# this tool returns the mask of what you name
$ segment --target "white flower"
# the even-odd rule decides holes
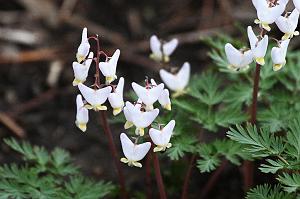
[[[87,123],[89,119],[88,110],[88,109],[84,107],[84,103],[83,102],[82,97],[79,93],[76,98],[76,104],[77,108],[76,119],[75,123],[78,128],[82,131],[85,132],[87,128]]]
[[[153,104],[157,101],[161,94],[164,88],[164,84],[162,83],[158,85],[151,88],[146,88],[137,84],[138,83],[133,82],[132,85],[132,87],[134,91],[139,98],[146,106],[146,110],[152,110],[153,108]]]
[[[285,40],[280,43],[279,47],[273,47],[271,52],[271,56],[273,63],[273,70],[276,71],[280,70],[286,63],[286,58],[287,50],[290,40]]]
[[[119,80],[118,84],[115,90],[115,92],[109,94],[109,95],[108,99],[113,109],[113,115],[116,115],[120,113],[121,112],[124,105],[123,96],[124,83],[124,79],[122,76]]]
[[[171,103],[169,95],[169,91],[168,89],[164,89],[158,99],[159,102],[164,109],[165,107],[165,109],[170,111],[171,109]],[[155,86],[157,86],[157,84],[154,79],[151,79],[151,84]]]
[[[142,166],[142,164],[138,162],[144,158],[150,149],[151,147],[151,143],[149,142],[144,143],[140,144],[134,144],[128,137],[125,133],[122,133],[120,136],[121,143],[123,152],[126,158],[121,158],[121,162],[122,162],[129,165],[129,166],[133,166],[141,168]]]
[[[298,0],[293,0],[293,2],[295,6],[298,10],[300,13],[300,1]]]
[[[90,45],[88,41],[87,32],[87,28],[84,28],[82,32],[82,39],[77,51],[76,57],[78,62],[80,63],[81,62],[85,59],[89,52],[90,46]]]
[[[96,111],[103,110],[107,110],[107,107],[103,105],[102,105],[107,99],[112,89],[110,86],[96,90],[93,89],[86,86],[81,83],[78,86],[79,89],[81,93],[85,99],[89,104],[89,105],[84,106],[89,109],[93,109]]]
[[[249,65],[253,60],[253,55],[251,50],[248,50],[244,52],[238,50],[231,45],[233,44],[227,43],[225,46],[225,53],[227,57],[229,64],[228,68],[235,70],[246,69],[250,66]]]
[[[153,151],[156,152],[161,151],[165,151],[166,149],[171,147],[172,145],[170,142],[171,137],[175,126],[175,120],[171,120],[162,130],[157,130],[153,128],[150,129],[149,132],[150,137],[154,144],[158,146],[156,147],[155,147]]]
[[[170,73],[163,69],[160,70],[160,76],[163,81],[170,90],[175,91],[175,94],[173,94],[173,98],[174,97],[184,94],[185,92],[184,90],[188,84],[190,76],[190,64],[187,62],[186,61],[176,75],[171,73]]]
[[[151,123],[155,120],[159,113],[159,109],[155,109],[147,112],[144,112],[140,110],[140,106],[135,106],[129,102],[126,102],[126,106],[124,108],[124,112],[127,122],[129,122],[129,124],[125,125],[125,130],[128,126],[130,127],[133,125],[129,125],[130,123],[137,127],[136,128],[135,133],[138,135],[143,136],[144,134],[144,128],[145,128],[151,125]]]
[[[158,99],[159,102],[164,109],[165,107],[165,109],[170,111],[171,109],[171,103],[169,95],[169,91],[168,89],[164,89],[159,98]]]
[[[124,126],[125,129],[129,129],[130,128],[134,125],[132,121],[133,121],[132,116],[133,115],[135,114],[131,113],[135,111],[140,111],[141,106],[142,105],[138,103],[134,105],[129,102],[126,102],[126,105],[123,110],[126,121],[126,122]]]
[[[112,56],[108,62],[101,62],[99,63],[99,67],[102,73],[106,78],[106,84],[109,84],[117,78],[116,73],[116,69],[118,61],[120,55],[120,51],[121,50],[117,49]]]
[[[173,53],[176,48],[178,44],[178,40],[177,39],[173,39],[170,41],[165,43],[161,43],[161,42],[157,37],[156,35],[152,35],[150,39],[150,47],[152,52],[153,53],[149,56],[156,61],[160,61],[169,62],[170,58],[168,57]]]
[[[73,62],[73,68],[75,80],[74,78],[73,82],[73,86],[77,86],[79,83],[83,83],[85,82],[88,75],[89,69],[91,64],[93,60],[93,52],[90,52],[87,60],[85,60],[85,62],[81,64],[77,62]]]
[[[248,31],[248,36],[251,48],[252,53],[255,60],[257,64],[264,65],[265,63],[265,62],[264,58],[266,54],[268,46],[268,35],[266,35],[262,38],[264,39],[258,40],[258,39],[253,31],[252,27],[250,26],[248,26],[247,33]]]
[[[299,11],[296,9],[294,9],[292,13],[287,17],[280,16],[276,21],[276,23],[279,29],[286,34],[281,38],[284,40],[292,38],[294,36],[298,36],[299,34],[299,32],[297,31],[295,31],[297,27],[299,18]]]
[[[271,5],[273,4],[266,0],[252,0],[253,4],[255,7],[257,11],[258,20],[257,18],[255,21],[255,23],[261,25],[261,27],[268,31],[272,30],[271,29],[269,25],[275,22],[280,15],[284,12],[286,5],[288,2],[288,0],[278,0],[276,5]]]

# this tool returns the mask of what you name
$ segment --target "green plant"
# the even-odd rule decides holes
[[[31,145],[27,142],[18,142],[14,139],[4,139],[4,141],[9,147],[22,155],[24,162],[23,164],[18,165],[14,163],[2,165],[0,168],[0,198],[5,199],[9,198],[16,199],[30,198],[37,199],[63,198],[68,199],[74,198],[87,199],[97,199],[106,197],[114,192],[115,186],[111,183],[102,181],[96,182],[83,176],[80,172],[78,167],[73,164],[69,153],[62,149],[56,147],[50,154],[45,148]]]

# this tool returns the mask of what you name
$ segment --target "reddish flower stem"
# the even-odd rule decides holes
[[[252,96],[252,104],[250,108],[250,120],[249,120],[251,124],[256,124],[257,116],[257,103],[259,87],[260,74],[261,66],[257,62],[254,77],[253,91]],[[244,189],[245,191],[249,190],[252,186],[253,184],[254,166],[252,162],[247,160],[245,161],[244,161],[242,169],[244,180]]]
[[[218,169],[215,171],[214,172],[211,176],[203,189],[201,194],[200,197],[201,198],[206,198],[207,194],[211,191],[214,186],[219,178],[220,175],[226,167],[228,163],[228,161],[226,160],[224,160]]]
[[[196,154],[193,154],[193,155],[190,160],[188,168],[184,179],[184,183],[183,185],[181,199],[187,199],[188,197],[188,187],[190,180],[191,175],[195,160],[196,160]]]
[[[113,140],[112,133],[107,120],[106,112],[104,111],[100,111],[100,117],[102,126],[104,130],[104,132],[108,140],[109,144],[109,148],[113,157],[114,162],[116,171],[118,175],[121,193],[123,199],[127,199],[128,197],[125,186],[125,180],[122,168],[120,162],[117,150]]]
[[[109,146],[110,151],[114,161],[115,168],[117,172],[120,186],[121,194],[122,198],[124,199],[128,199],[128,197],[125,186],[125,180],[122,168],[119,159],[119,157],[116,146],[114,142],[112,134],[107,118],[106,112],[104,111],[100,111],[100,119],[104,132],[108,140]],[[97,44],[97,54],[95,64],[96,70],[95,77],[95,81],[94,86],[97,88],[101,88],[100,75],[99,63],[100,59],[100,45],[98,37],[93,37]]]
[[[148,153],[147,158],[146,156],[146,161],[145,165],[146,169],[146,198],[148,199],[152,199],[152,190],[151,175],[151,153]]]
[[[155,174],[158,188],[159,190],[160,199],[167,199],[167,196],[165,190],[163,181],[160,169],[160,166],[158,157],[156,153],[153,153],[152,158],[153,156],[153,161]],[[152,151],[152,148],[151,149]]]

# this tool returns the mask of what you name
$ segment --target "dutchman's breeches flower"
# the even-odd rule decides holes
[[[89,109],[93,109],[96,111],[103,110],[107,110],[107,107],[103,105],[102,105],[107,99],[112,89],[110,86],[105,87],[97,90],[95,90],[84,85],[80,83],[78,86],[79,89],[81,93],[85,99],[89,104],[89,105],[84,106]]]
[[[258,20],[257,18],[255,21],[255,23],[260,25],[261,27],[267,31],[271,31],[271,27],[269,25],[275,22],[281,15],[284,11],[287,3],[288,3],[288,0],[278,0],[276,5],[275,3],[275,5],[267,0],[252,0],[253,4],[255,7],[257,11]]]
[[[171,137],[173,133],[173,130],[175,126],[175,120],[171,120],[162,130],[158,130],[153,128],[150,129],[149,134],[151,139],[155,145],[157,145],[153,150],[154,152],[165,151],[166,149],[171,147],[172,145],[170,142]]]
[[[121,133],[120,137],[122,148],[125,158],[121,158],[121,162],[122,162],[129,165],[129,166],[133,166],[141,168],[142,166],[142,165],[139,161],[143,159],[151,148],[151,143],[149,142],[144,143],[140,144],[134,144],[128,137],[125,133]]]
[[[139,98],[146,106],[146,111],[151,110],[153,110],[153,105],[158,99],[163,91],[164,87],[164,84],[162,83],[156,86],[151,87],[150,85],[145,87],[141,86],[134,82],[132,83],[132,87],[134,91]]]
[[[185,62],[177,74],[173,74],[163,69],[160,70],[160,76],[163,81],[169,89],[175,92],[173,95],[173,97],[177,97],[185,93],[185,90],[188,84],[190,77],[190,64],[187,62]]]
[[[246,69],[250,66],[248,65],[253,62],[253,55],[251,50],[243,51],[238,50],[231,45],[233,44],[227,43],[225,46],[225,53],[229,64],[228,68],[234,70]]]
[[[259,65],[264,65],[265,63],[264,57],[265,57],[267,51],[268,45],[268,35],[265,35],[260,41],[257,37],[253,31],[252,27],[250,26],[248,26],[247,33],[248,31],[248,36],[251,48],[252,53],[255,60]]]
[[[282,37],[282,40],[285,40],[290,39],[294,36],[298,36],[299,34],[299,32],[297,31],[295,31],[297,27],[299,18],[299,11],[296,9],[294,9],[292,13],[287,17],[281,16],[276,20],[276,24],[281,31],[286,34]]]
[[[116,79],[117,79],[116,73],[116,69],[118,61],[120,55],[120,51],[118,48],[108,62],[101,62],[99,63],[99,67],[103,75],[105,76],[106,80],[106,84],[110,84],[112,82]]]
[[[169,62],[170,60],[169,56],[173,53],[176,48],[178,44],[178,40],[176,39],[172,39],[171,41],[167,42],[164,43],[159,40],[156,35],[153,35],[150,39],[150,46],[152,53],[150,56],[153,60],[161,62]]]
[[[73,86],[77,86],[79,83],[83,83],[85,82],[88,75],[89,69],[91,64],[93,60],[93,52],[90,52],[88,58],[81,64],[77,62],[73,62],[73,66],[74,76],[75,77],[73,81]]]
[[[88,110],[88,109],[84,107],[84,103],[83,102],[82,97],[81,95],[77,95],[76,100],[77,111],[76,115],[76,119],[75,123],[78,128],[82,131],[85,132],[87,128],[87,124],[89,119]]]
[[[90,46],[87,35],[87,28],[84,28],[82,32],[82,37],[81,42],[78,48],[76,56],[77,60],[78,63],[79,61],[79,63],[83,61],[83,59],[84,61],[89,52],[90,48]]]
[[[121,112],[124,105],[123,96],[124,83],[124,79],[122,76],[119,80],[117,87],[116,87],[114,92],[110,93],[108,99],[113,109],[113,115],[116,115],[120,113]]]
[[[273,70],[276,71],[280,70],[286,63],[286,56],[288,47],[290,40],[283,40],[279,45],[279,47],[273,47],[271,52],[271,56],[273,63]]]
[[[138,135],[143,136],[144,134],[144,128],[145,128],[151,125],[154,120],[155,120],[159,113],[159,109],[155,109],[150,111],[144,112],[140,110],[140,106],[135,106],[131,103],[130,102],[126,102],[126,106],[124,108],[124,114],[126,118],[127,122],[125,124],[124,129],[129,128],[134,125],[136,128],[135,132],[137,136]]]

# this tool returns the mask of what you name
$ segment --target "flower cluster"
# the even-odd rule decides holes
[[[286,12],[286,6],[289,0],[252,0],[253,5],[256,9],[258,19],[254,20],[255,24],[258,24],[261,30],[260,34],[257,36],[254,32],[251,26],[248,26],[247,31],[250,45],[250,49],[237,49],[228,43],[225,46],[225,51],[229,64],[229,68],[234,70],[247,69],[250,63],[254,61],[259,65],[263,66],[265,62],[264,58],[266,54],[269,42],[269,38],[267,34],[271,29],[270,25],[274,23],[276,24],[280,31],[284,33],[284,34],[280,40],[276,40],[277,46],[272,48],[271,52],[271,56],[273,64],[273,70],[276,71],[280,70],[286,63],[286,56],[289,43],[291,39],[295,36],[299,35],[299,33],[296,29],[298,24],[299,16],[300,4],[299,0],[293,0],[294,4],[296,8],[291,12]],[[284,11],[286,13],[283,15]]]
[[[141,85],[134,82],[131,85],[134,91],[138,97],[138,101],[132,103],[128,101],[124,103],[123,95],[124,83],[124,78],[120,77],[116,86],[112,83],[117,79],[116,70],[120,54],[120,50],[116,50],[110,58],[105,52],[101,51],[98,36],[94,36],[88,37],[87,28],[84,28],[82,32],[82,38],[76,54],[77,61],[73,63],[74,79],[73,86],[77,86],[81,94],[78,94],[76,99],[77,111],[75,124],[84,133],[87,129],[87,124],[89,120],[89,110],[100,111],[105,111],[109,109],[104,103],[108,101],[113,110],[113,115],[117,115],[123,111],[126,121],[124,129],[135,128],[134,142],[123,132],[120,136],[121,144],[125,157],[121,158],[121,162],[128,164],[130,166],[143,167],[139,161],[143,159],[153,144],[153,152],[159,152],[164,151],[172,146],[170,141],[175,125],[174,119],[164,125],[154,121],[158,116],[160,111],[159,108],[155,108],[156,101],[160,104],[162,108],[171,111],[171,106],[170,93],[166,86],[174,92],[174,96],[178,96],[185,93],[190,75],[190,66],[187,62],[183,64],[182,68],[178,70],[176,74],[169,72],[163,68],[160,72],[160,76],[164,83],[157,84],[154,79],[149,80],[148,77],[145,81],[145,85]],[[176,48],[178,44],[178,40],[174,39],[169,42],[162,42],[155,36],[151,36],[150,45],[153,52],[150,57],[159,62],[166,63],[170,61],[170,56]],[[89,69],[94,61],[96,68],[94,85],[89,86],[85,85],[89,75]],[[97,52],[90,52],[90,45],[89,40],[93,40],[97,42]],[[105,82],[101,84],[100,79],[100,74],[105,78]],[[100,61],[100,55],[105,55],[105,61]]]
[[[99,62],[99,57],[102,52],[97,52],[96,57],[94,57],[94,53],[90,51],[90,46],[89,39],[93,39],[98,42],[98,37],[92,37],[88,38],[87,32],[87,28],[84,28],[82,32],[82,39],[80,44],[76,55],[77,61],[73,63],[73,69],[75,78],[73,82],[73,86],[77,86],[81,93],[81,95],[79,94],[76,99],[77,111],[75,124],[81,131],[85,132],[87,128],[87,124],[89,119],[89,115],[88,110],[93,109],[91,110],[98,111],[107,110],[107,108],[104,104],[108,99],[113,109],[114,115],[120,113],[124,105],[123,98],[123,92],[124,80],[121,76],[118,85],[113,85],[109,83],[116,79],[116,70],[117,64],[120,54],[120,50],[116,50],[112,57],[108,57],[105,53],[106,58],[105,62]],[[95,82],[92,88],[83,84],[88,77],[89,70],[91,65],[93,61],[96,62],[96,71],[101,71],[103,75],[106,79],[106,83],[102,85],[98,81],[99,77],[97,77]]]

